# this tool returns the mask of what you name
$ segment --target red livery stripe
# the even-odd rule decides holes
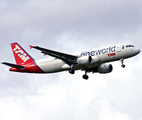
[[[25,68],[23,69],[19,69],[11,67],[13,68],[9,68],[11,69],[9,70],[14,72],[15,71],[16,72],[20,72],[33,73],[43,73],[43,71],[39,69],[37,65],[34,63],[30,64],[25,65]]]

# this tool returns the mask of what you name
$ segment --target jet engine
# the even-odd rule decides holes
[[[77,59],[77,61],[78,64],[88,64],[99,63],[100,61],[99,57],[95,56],[83,56]]]
[[[98,72],[103,74],[104,73],[108,73],[112,72],[113,68],[114,67],[110,64],[101,64],[98,68]]]
[[[77,63],[80,64],[87,64],[91,63],[91,56],[84,56],[80,57],[77,59]]]

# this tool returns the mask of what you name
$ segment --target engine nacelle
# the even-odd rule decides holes
[[[99,63],[100,61],[99,57],[95,56],[91,57],[93,56],[83,56],[77,59],[77,61],[78,64],[90,64],[91,62],[91,64],[95,63]]]
[[[101,64],[98,68],[98,72],[101,73],[108,73],[112,72],[113,68],[114,67],[110,64]]]
[[[92,57],[90,59],[90,63],[97,63],[95,64],[100,63],[100,58],[97,56],[91,56],[93,57],[89,56]]]
[[[83,57],[79,57],[77,60],[77,63],[80,64],[87,64],[91,63],[92,58],[90,57],[92,56],[81,56]]]

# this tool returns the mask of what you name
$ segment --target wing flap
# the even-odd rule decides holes
[[[7,66],[19,69],[24,69],[26,67],[24,66],[15,64],[4,62],[2,62],[2,64],[7,65]]]

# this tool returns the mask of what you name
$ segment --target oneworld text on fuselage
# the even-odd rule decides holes
[[[108,48],[100,49],[100,50],[86,51],[81,53],[81,56],[88,56],[86,55],[91,56],[99,55],[103,54],[112,53],[116,51],[116,46],[112,47],[111,46]]]

